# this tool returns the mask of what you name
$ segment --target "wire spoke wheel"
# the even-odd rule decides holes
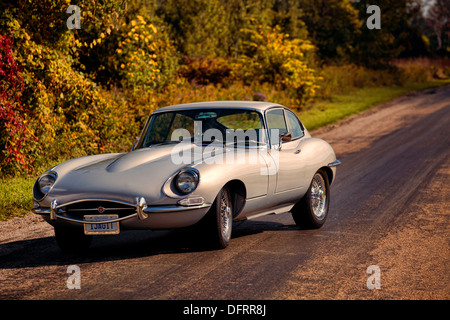
[[[326,213],[327,201],[327,188],[325,184],[324,178],[320,174],[316,174],[313,179],[311,187],[311,205],[314,214],[319,220],[323,219],[323,218]]]
[[[202,224],[209,245],[216,249],[222,249],[228,246],[232,233],[233,215],[232,198],[231,191],[226,186],[220,190],[210,210],[203,221]]]
[[[308,190],[301,200],[298,201],[291,210],[292,215],[294,220],[299,227],[303,229],[310,229],[319,228],[324,224],[328,214],[329,208],[330,194],[328,178],[326,172],[322,170],[318,170],[314,175]]]
[[[232,220],[232,213],[230,205],[229,200],[228,194],[225,192],[221,192],[220,199],[220,218],[221,230],[222,236],[225,241],[229,241],[231,237],[231,232],[232,226],[231,228]]]

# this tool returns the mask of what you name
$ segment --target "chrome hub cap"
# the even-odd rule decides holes
[[[220,221],[222,229],[222,234],[223,238],[227,240],[231,238],[231,234],[232,212],[230,206],[228,205],[228,201],[226,195],[222,192],[221,198],[221,202],[220,213],[221,221]]]
[[[313,210],[314,215],[318,220],[322,220],[326,213],[327,207],[326,190],[326,186],[325,182],[323,178],[320,174],[316,174],[313,179],[311,187],[311,206]]]

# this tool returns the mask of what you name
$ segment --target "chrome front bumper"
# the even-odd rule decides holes
[[[155,217],[161,217],[161,214],[166,214],[172,217],[174,227],[180,227],[176,221],[177,217],[176,213],[183,213],[193,211],[200,213],[195,215],[192,220],[194,224],[211,206],[211,204],[203,203],[195,205],[184,206],[180,205],[148,206],[144,198],[142,197],[137,197],[136,203],[132,203],[118,200],[108,199],[84,199],[72,201],[60,204],[56,199],[52,200],[50,208],[44,208],[36,207],[31,210],[36,214],[44,215],[48,217],[50,223],[61,220],[77,224],[96,224],[96,221],[88,221],[66,216],[63,208],[79,203],[91,201],[103,201],[112,203],[116,203],[127,206],[131,208],[134,207],[136,212],[132,214],[114,219],[103,221],[108,223],[115,222],[122,222],[130,219],[144,222],[144,220],[148,220],[150,214]],[[144,225],[149,226],[154,225],[159,228],[157,221],[153,224],[144,223]],[[186,221],[186,216],[179,220]],[[95,209],[83,209],[86,211]],[[132,225],[136,225],[136,223],[132,223]],[[170,222],[168,227],[170,229]]]

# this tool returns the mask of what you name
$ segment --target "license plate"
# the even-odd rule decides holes
[[[84,218],[85,221],[94,222],[99,222],[95,223],[84,224],[84,233],[87,235],[116,234],[119,234],[120,230],[119,226],[119,222],[106,222],[109,220],[117,219],[119,215],[85,215]]]

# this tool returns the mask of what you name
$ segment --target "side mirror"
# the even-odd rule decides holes
[[[292,136],[291,132],[288,132],[280,134],[280,138],[281,142],[287,142],[291,141],[292,137]]]
[[[284,142],[288,142],[291,141],[292,137],[292,134],[289,132],[284,132],[286,133],[281,133],[279,139],[279,145],[278,150],[281,150],[282,146],[283,141]]]
[[[134,151],[136,146],[139,141],[140,137],[138,136],[137,136],[135,141],[134,142],[132,146],[131,151]]]

